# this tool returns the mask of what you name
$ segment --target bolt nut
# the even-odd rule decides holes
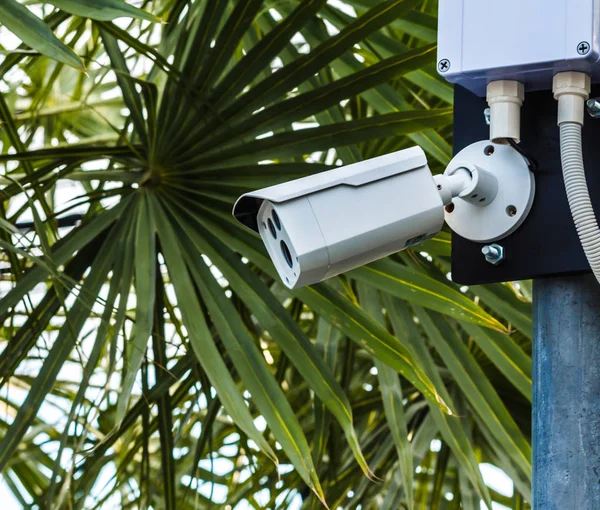
[[[596,98],[594,98],[587,101],[586,106],[588,114],[593,118],[600,118],[600,99]]]
[[[482,248],[482,254],[484,255],[487,262],[493,265],[498,265],[502,263],[505,259],[505,252],[504,248],[500,245],[496,244],[487,245]]]
[[[485,121],[488,126],[491,124],[491,107],[490,109],[489,107],[484,110],[484,115]]]

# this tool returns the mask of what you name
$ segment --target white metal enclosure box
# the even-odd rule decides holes
[[[439,0],[438,72],[449,81],[458,84],[483,97],[489,82],[502,79],[517,80],[525,84],[526,90],[548,90],[552,88],[552,78],[556,73],[566,71],[579,71],[591,74],[595,82],[600,78],[600,70],[597,64],[600,57],[600,0]]]

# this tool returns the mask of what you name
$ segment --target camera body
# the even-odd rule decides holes
[[[236,203],[233,212],[235,218],[248,227],[259,233],[284,284],[291,289],[316,283],[410,247],[436,235],[444,225],[444,204],[437,185],[428,166],[426,157],[422,149],[415,147],[344,167],[339,168],[243,195]]]

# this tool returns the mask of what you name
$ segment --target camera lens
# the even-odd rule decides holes
[[[272,213],[272,215],[274,223],[278,230],[281,230],[282,228],[281,224],[280,219],[275,210],[273,210]]]
[[[281,241],[281,244],[280,242],[282,252],[285,259],[290,268],[294,267],[293,266],[293,262],[292,258],[291,253],[285,241]]]
[[[277,233],[274,225],[271,219],[269,217],[268,221],[267,219],[268,227],[274,239],[277,239]]]

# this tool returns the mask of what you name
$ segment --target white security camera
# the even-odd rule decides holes
[[[239,198],[232,213],[236,219],[260,235],[284,284],[291,289],[313,284],[413,246],[438,234],[443,226],[445,215],[469,216],[475,211],[474,217],[494,203],[503,191],[492,167],[508,164],[513,169],[512,174],[530,175],[526,161],[512,148],[484,142],[484,146],[474,148],[482,154],[465,161],[458,155],[444,175],[433,177],[422,149],[416,147],[246,194]],[[509,218],[509,230],[517,228],[531,206],[531,200],[526,208],[520,201],[521,212]],[[475,229],[476,235],[483,241],[498,239],[496,233],[487,239],[484,232]],[[445,209],[455,198],[465,203]],[[487,168],[477,165],[479,158],[487,164]],[[507,229],[503,223],[499,230]],[[532,187],[532,177],[527,179]]]

